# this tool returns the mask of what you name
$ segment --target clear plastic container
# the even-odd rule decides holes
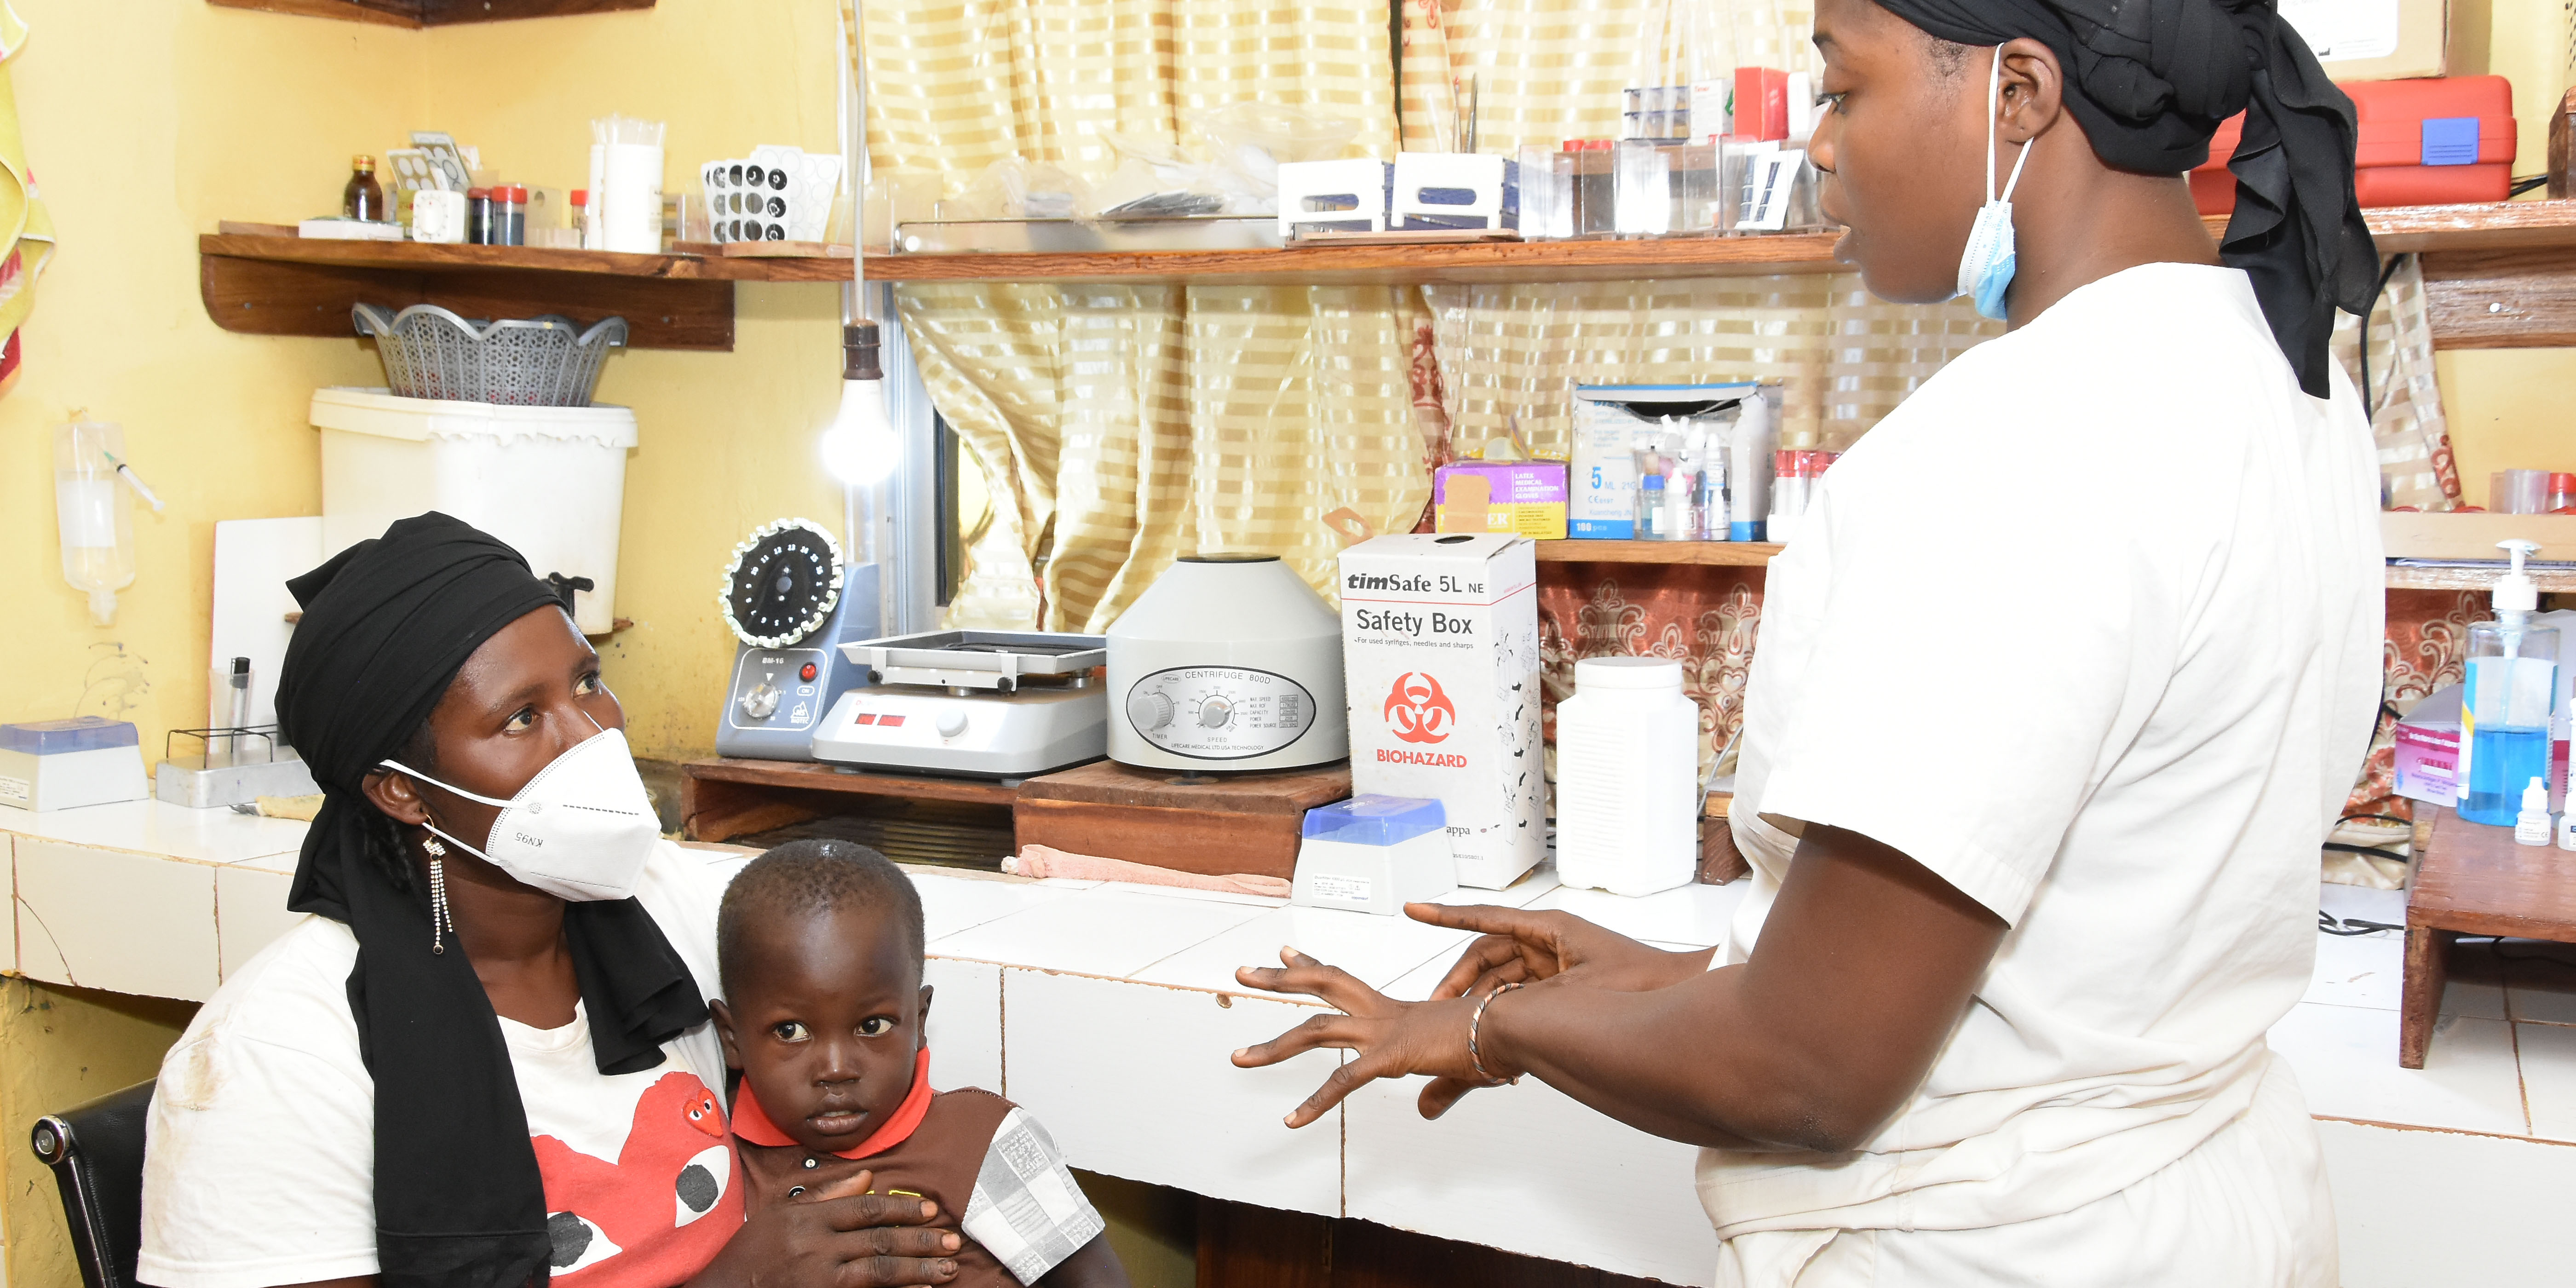
[[[1557,863],[1564,884],[1636,897],[1691,883],[1697,873],[1699,792],[1696,757],[1699,708],[1684,692],[1681,663],[1665,658],[1609,657],[1578,660],[1575,670],[1576,692],[1557,707]]]
[[[55,480],[63,575],[70,585],[87,593],[95,622],[103,626],[113,622],[117,591],[133,583],[136,570],[130,501],[115,471],[125,451],[121,425],[80,421],[55,428]]]
[[[2488,510],[2497,513],[2528,514],[2544,513],[2549,508],[2546,504],[2549,475],[2547,471],[2531,469],[2508,469],[2494,472],[2491,481]]]
[[[2466,773],[2461,784],[2460,816],[2471,822],[2509,827],[2515,824],[2524,789],[2533,778],[2549,778],[2551,705],[2555,696],[2559,633],[2554,627],[2531,624],[2530,613],[2500,610],[2499,619],[2471,625],[2463,702]]]
[[[528,199],[527,189],[522,185],[508,184],[492,189],[491,244],[509,246],[525,246],[526,215]]]

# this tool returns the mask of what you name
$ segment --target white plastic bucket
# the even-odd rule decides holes
[[[536,574],[591,579],[594,588],[576,593],[574,618],[585,634],[604,634],[612,628],[626,455],[637,443],[636,421],[630,408],[601,404],[578,408],[524,407],[394,396],[380,389],[323,388],[312,397],[310,420],[321,432],[323,552],[326,558],[362,540],[379,536],[394,521],[433,509],[490,532],[518,549]]]

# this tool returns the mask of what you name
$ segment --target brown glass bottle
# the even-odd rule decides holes
[[[359,155],[353,158],[353,172],[344,190],[342,215],[346,218],[379,221],[388,219],[382,188],[374,177],[374,159],[368,155]]]

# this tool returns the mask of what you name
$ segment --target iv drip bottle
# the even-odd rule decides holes
[[[130,507],[114,468],[124,449],[121,426],[77,420],[55,428],[55,478],[63,576],[72,587],[87,593],[95,623],[105,625],[113,622],[117,591],[134,582],[136,566]]]
[[[2549,774],[2551,708],[2557,689],[2558,630],[2532,622],[2538,599],[2535,582],[2524,572],[2524,560],[2540,547],[2524,540],[2498,543],[2511,554],[2511,569],[2498,582],[2492,596],[2496,619],[2471,626],[2463,707],[2459,815],[2470,822],[2509,827],[2516,825],[2524,786]]]

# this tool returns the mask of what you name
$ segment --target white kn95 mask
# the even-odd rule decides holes
[[[430,825],[429,831],[494,864],[516,880],[573,902],[612,901],[632,896],[660,833],[658,818],[636,770],[623,730],[603,730],[562,753],[505,802],[466,791],[389,759],[378,764],[500,810],[482,849]]]

